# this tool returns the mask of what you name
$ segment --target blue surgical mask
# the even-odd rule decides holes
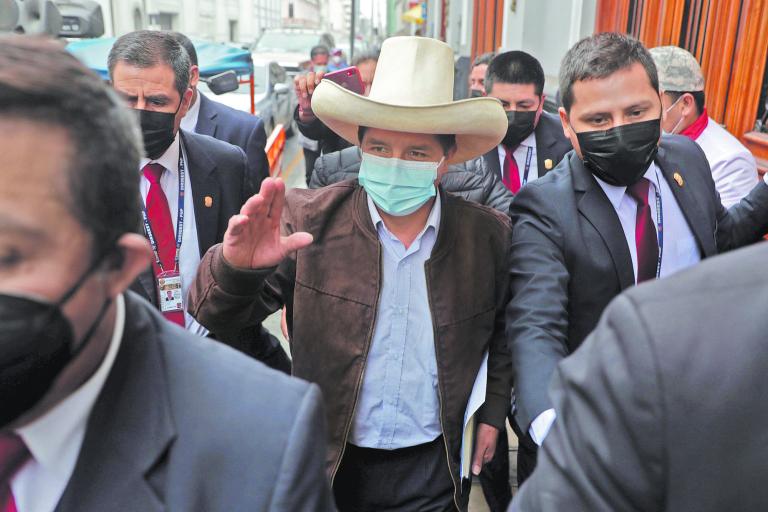
[[[406,216],[416,211],[437,194],[434,183],[437,177],[437,169],[443,162],[422,162],[410,161],[394,158],[385,158],[362,152],[362,160],[358,177],[358,181],[377,206],[386,213],[395,216]]]

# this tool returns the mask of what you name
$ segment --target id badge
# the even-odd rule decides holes
[[[157,276],[160,310],[164,313],[168,312],[183,311],[184,307],[183,305],[182,282],[180,273],[175,271],[165,271]]]

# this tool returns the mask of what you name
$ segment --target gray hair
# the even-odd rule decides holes
[[[491,61],[495,58],[496,54],[493,52],[489,52],[476,56],[472,64],[473,68],[480,65],[489,65]]]
[[[659,82],[656,66],[650,53],[640,41],[626,35],[615,33],[601,33],[583,39],[575,44],[566,54],[561,62],[559,83],[563,106],[565,110],[569,113],[574,100],[572,88],[575,82],[587,80],[604,78],[620,70],[628,68],[635,63],[640,63],[644,68],[647,74],[651,85],[655,90],[659,91]]]
[[[111,80],[117,62],[123,62],[129,65],[140,68],[148,68],[160,64],[165,64],[173,70],[175,78],[175,87],[182,98],[189,86],[190,76],[190,58],[184,48],[171,33],[147,30],[142,30],[129,33],[116,40],[110,51],[108,58],[108,68]]]
[[[52,41],[28,36],[2,36],[0,40],[0,117],[26,120],[63,129],[67,134],[73,149],[71,159],[63,164],[70,196],[63,199],[79,223],[92,235],[94,256],[102,257],[114,248],[115,241],[126,232],[137,232],[140,228],[140,199],[137,169],[143,152],[140,132],[136,118],[112,89],[60,45]]]

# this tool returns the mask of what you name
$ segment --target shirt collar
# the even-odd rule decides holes
[[[703,132],[707,128],[709,121],[708,113],[704,107],[703,111],[697,119],[689,126],[685,129],[680,132],[680,134],[686,136],[695,141]]]
[[[176,134],[173,141],[166,151],[161,156],[155,160],[150,160],[149,158],[143,157],[140,162],[140,169],[142,169],[149,163],[157,163],[161,165],[176,176],[178,173],[178,164],[180,141],[180,129]]]
[[[125,321],[125,304],[123,295],[119,295],[116,300],[116,313],[114,329],[106,355],[94,374],[75,391],[38,419],[20,428],[16,432],[24,441],[35,461],[47,470],[64,478],[68,478],[74,468],[76,461],[63,455],[71,448],[73,443],[81,444],[85,431],[87,421],[94,404],[100,393],[111,370],[122,340]]]
[[[603,190],[616,211],[618,209],[626,193],[627,187],[625,186],[618,186],[609,184],[593,174],[596,180]],[[642,177],[649,179],[654,184],[656,184],[656,166],[655,162],[652,162]]]
[[[534,131],[525,139],[521,142],[519,146],[526,147],[536,147],[535,130],[534,128]]]
[[[426,223],[422,230],[416,238],[417,240],[421,238],[428,229],[431,228],[437,233],[439,229],[441,217],[441,200],[439,192],[438,192]],[[389,236],[394,239],[396,238],[387,228],[381,217],[375,204],[369,195],[367,195],[367,203],[371,219],[379,234],[381,236],[382,230]]]
[[[195,130],[199,116],[200,105],[201,103],[202,94],[199,90],[196,92],[197,96],[196,101],[192,104],[187,112],[181,122],[181,128],[187,131],[195,131]]]
[[[520,147],[526,148],[530,147],[532,148],[536,148],[535,130],[531,134],[518,145],[518,149]],[[499,155],[503,158],[506,156],[506,150],[504,145],[500,144],[497,147]]]

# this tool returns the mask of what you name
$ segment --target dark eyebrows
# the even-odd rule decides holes
[[[8,233],[36,241],[43,240],[46,236],[45,232],[31,224],[22,222],[11,217],[4,216],[0,218],[0,234]]]
[[[156,94],[154,95],[145,95],[145,101],[151,101],[153,102],[166,104],[170,102],[170,97],[164,94]]]
[[[626,108],[625,111],[630,111],[638,109],[645,109],[649,108],[653,106],[653,102],[649,100],[646,100],[632,105]]]
[[[388,143],[374,138],[370,138],[366,141],[366,145],[376,145],[387,146],[388,148],[389,144]]]

